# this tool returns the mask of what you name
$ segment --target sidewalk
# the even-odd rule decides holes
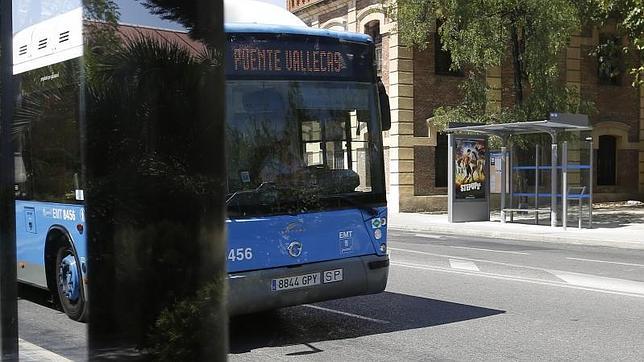
[[[530,217],[515,218],[515,222],[509,222],[501,224],[499,212],[492,212],[489,222],[448,223],[447,214],[402,213],[389,215],[388,227],[397,230],[471,236],[541,242],[549,242],[599,246],[605,246],[634,249],[644,249],[644,205],[629,206],[624,203],[613,203],[593,208],[593,229],[587,229],[587,223],[582,230],[577,228],[577,219],[569,215],[569,221],[567,231],[561,227],[553,228],[545,224],[548,220],[543,216],[542,225],[535,225]]]
[[[19,338],[19,360],[24,362],[25,361],[35,361],[42,362],[46,361],[57,362],[71,362],[71,360],[63,357],[53,352],[43,348]]]

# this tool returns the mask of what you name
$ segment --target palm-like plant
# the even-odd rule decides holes
[[[212,213],[218,203],[222,201],[223,182],[217,173],[223,173],[226,167],[222,164],[223,142],[218,142],[223,132],[223,115],[216,106],[224,94],[210,91],[220,81],[221,65],[216,52],[204,48],[198,51],[180,44],[160,40],[147,34],[126,40],[98,54],[92,54],[85,68],[86,82],[87,132],[88,218],[104,221],[96,224],[92,235],[101,235],[104,240],[90,240],[91,245],[127,257],[115,261],[112,285],[118,290],[112,292],[131,296],[115,300],[115,310],[123,311],[122,321],[144,319],[143,325],[152,326],[164,309],[165,316],[174,304],[200,296],[196,292],[212,281],[220,279],[216,271],[224,269],[223,264],[213,265],[211,253],[204,252],[213,246],[205,231],[214,220]],[[195,312],[212,319],[220,318],[215,309],[218,303],[201,303]],[[140,330],[141,323],[132,323],[128,328],[142,344],[146,346],[149,330]],[[210,328],[215,323],[204,323],[194,328]],[[183,359],[199,359],[197,350],[193,350],[194,355]],[[157,345],[159,336],[158,331],[153,334]],[[204,149],[204,144],[211,144],[212,148]],[[96,250],[94,255],[102,255],[101,250]],[[213,335],[209,329],[203,335]],[[181,339],[175,343],[188,343]]]

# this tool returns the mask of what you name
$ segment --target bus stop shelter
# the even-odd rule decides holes
[[[501,207],[501,221],[505,223],[506,201],[506,180],[508,169],[507,148],[510,137],[514,135],[545,134],[551,135],[551,160],[549,168],[551,173],[550,198],[550,218],[552,227],[557,227],[558,170],[562,169],[562,191],[561,196],[563,201],[563,226],[566,227],[567,188],[567,180],[568,162],[567,158],[568,150],[566,141],[563,144],[561,165],[558,160],[558,139],[564,132],[579,131],[587,131],[592,130],[587,115],[560,113],[551,113],[548,120],[494,124],[464,124],[452,125],[445,131],[452,140],[456,136],[498,136],[502,141],[501,154]],[[592,209],[592,179],[593,149],[591,140],[590,149],[590,165],[586,166],[590,173],[590,181],[588,198]],[[450,221],[453,213],[459,211],[454,199],[450,196],[449,205]],[[451,175],[456,162],[449,162]],[[588,218],[592,223],[592,210]],[[455,182],[453,177],[450,182]],[[450,140],[450,146],[454,142]],[[488,205],[488,216],[489,214],[489,202]]]

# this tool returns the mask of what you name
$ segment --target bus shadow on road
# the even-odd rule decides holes
[[[300,344],[308,345],[322,341],[354,338],[371,335],[424,328],[482,318],[505,313],[506,311],[388,292],[384,292],[379,294],[349,298],[319,303],[312,306],[298,306],[265,313],[256,314],[232,318],[230,324],[230,353],[236,354],[248,352],[258,348],[286,346]],[[309,353],[315,353],[323,351],[316,348]]]
[[[39,305],[59,311],[61,310],[57,306],[52,300],[51,292],[34,286],[21,283],[17,283],[17,291],[19,299],[23,299]]]

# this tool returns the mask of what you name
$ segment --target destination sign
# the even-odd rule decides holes
[[[315,50],[311,51],[305,50],[264,49],[256,47],[250,47],[246,48],[233,48],[234,72],[301,72],[305,73],[309,72],[340,73],[347,68],[345,55],[337,51]]]
[[[303,77],[357,79],[368,77],[374,71],[368,44],[348,44],[332,43],[326,44],[314,41],[260,41],[252,39],[230,41],[227,48],[226,71],[228,76],[268,78],[284,78]]]

